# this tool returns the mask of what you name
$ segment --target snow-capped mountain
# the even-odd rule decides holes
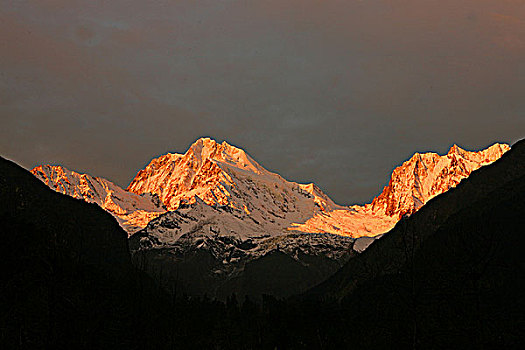
[[[121,226],[130,234],[146,226],[148,222],[166,211],[163,205],[154,195],[146,194],[141,196],[124,190],[117,185],[105,179],[71,171],[61,166],[42,165],[31,170],[31,173],[44,182],[47,186],[56,191],[88,202],[95,203],[113,215],[118,221]]]
[[[299,292],[321,281],[347,261],[351,255],[362,251],[377,237],[391,229],[402,216],[412,214],[433,197],[456,185],[473,171],[496,160],[510,148],[506,145],[496,144],[481,152],[469,152],[454,146],[444,157],[433,153],[417,154],[394,170],[389,184],[372,203],[362,206],[344,207],[336,204],[314,184],[300,184],[286,180],[279,175],[265,169],[242,150],[225,142],[219,143],[209,138],[202,138],[193,143],[185,154],[167,154],[154,159],[138,173],[126,191],[107,180],[73,172],[58,166],[40,166],[31,171],[50,187],[62,193],[96,203],[114,215],[131,236],[130,245],[135,257],[147,262],[151,273],[156,274],[163,270],[170,279],[179,278],[190,293],[207,293],[223,296],[232,291],[277,292],[285,285],[288,292]],[[260,266],[277,264],[283,276],[269,275]],[[256,281],[266,281],[255,289],[249,277],[256,270]],[[296,280],[289,276],[303,276]]]
[[[327,232],[338,233],[355,237],[373,237],[389,231],[405,215],[409,215],[415,212],[431,199],[455,186],[463,179],[469,176],[471,172],[500,158],[504,153],[510,149],[509,145],[496,143],[488,148],[478,152],[465,151],[456,145],[452,146],[448,153],[442,156],[435,153],[417,153],[393,171],[389,184],[371,203],[363,206],[355,205],[343,210],[338,209],[315,215],[305,223],[293,225],[295,229],[305,232]]]
[[[239,236],[251,235],[255,232],[273,236],[286,233],[293,223],[302,223],[318,213],[345,208],[337,205],[314,184],[305,185],[287,181],[279,175],[266,170],[242,150],[230,145],[226,142],[220,143],[208,138],[202,138],[195,142],[185,154],[168,154],[155,159],[143,170],[139,172],[126,190],[139,195],[150,194],[157,195],[169,210],[176,210],[182,205],[192,204],[199,198],[209,206],[220,207],[226,206],[232,215],[245,221],[254,227],[246,232],[238,232]]]
[[[193,203],[180,205],[178,209],[164,214],[153,220],[143,229],[130,238],[130,247],[136,256],[145,256],[152,268],[152,272],[162,270],[168,272],[176,268],[176,275],[181,279],[191,293],[208,293],[215,296],[221,293],[220,288],[230,291],[226,285],[235,278],[241,278],[245,268],[254,262],[265,258],[275,252],[286,254],[295,265],[291,269],[307,269],[309,264],[315,262],[315,268],[319,269],[321,265],[328,265],[323,267],[329,273],[335,271],[351,254],[352,238],[329,234],[309,234],[285,231],[267,233],[256,221],[246,219],[246,214],[227,205],[209,205],[196,196]],[[176,265],[189,260],[195,255],[204,253],[206,258],[195,259],[191,265],[207,263],[206,267],[201,269],[202,276],[195,276],[184,269],[180,270]],[[328,275],[322,275],[313,277],[306,277],[302,283],[306,283],[305,288],[318,282]],[[200,289],[191,285],[202,279],[206,280],[205,287]],[[309,262],[305,261],[304,257],[308,257]],[[291,290],[289,285],[285,290]],[[272,276],[273,281],[278,277]],[[225,296],[229,292],[223,292]]]
[[[400,218],[405,215],[414,213],[429,200],[455,186],[463,179],[469,176],[471,172],[500,158],[510,147],[505,144],[495,144],[490,147],[479,152],[469,152],[455,145],[449,150],[448,154],[441,156],[435,153],[417,153],[410,159],[394,170],[389,184],[382,192],[368,207],[374,212],[383,213],[388,216]]]
[[[285,291],[305,289],[325,278],[350,257],[353,239],[324,232],[320,234],[293,232],[293,223],[304,223],[313,216],[335,210],[348,210],[337,205],[314,184],[305,185],[287,181],[279,175],[265,169],[242,150],[225,142],[219,143],[207,137],[196,141],[185,154],[168,154],[155,159],[143,170],[139,172],[127,190],[140,195],[149,194],[157,195],[170,211],[151,221],[146,227],[131,238],[130,245],[136,256],[145,256],[154,270],[173,271],[170,276],[180,278],[190,293],[209,293],[216,296],[238,289],[231,287],[229,283],[244,283],[245,271],[251,271],[254,265],[283,258],[287,277],[272,276],[265,285],[286,285]],[[300,274],[309,271],[292,289],[289,273]],[[191,271],[204,262],[208,262],[201,269],[203,274],[197,278]],[[205,257],[193,260],[192,256],[205,253]],[[192,261],[186,268],[182,268],[187,261]],[[311,275],[317,270],[326,272]],[[274,293],[281,289],[276,287]]]
[[[285,180],[279,175],[268,171],[242,150],[225,142],[219,143],[209,138],[201,138],[192,145],[185,154],[167,154],[152,160],[145,169],[138,173],[126,190],[105,179],[75,172],[59,166],[44,165],[34,168],[31,172],[50,187],[62,193],[96,203],[114,215],[130,235],[164,212],[176,210],[182,205],[193,204],[199,197],[205,204],[215,207],[228,207],[231,215],[243,220],[253,226],[246,233],[237,229],[237,234],[243,237],[254,233],[273,236],[285,234],[289,231],[312,233],[328,233],[351,237],[376,236],[390,230],[401,217],[413,213],[433,197],[453,187],[473,171],[496,160],[511,147],[504,144],[496,144],[480,152],[468,152],[454,145],[446,155],[441,156],[435,153],[417,153],[393,171],[389,185],[369,205],[345,207],[337,205],[313,183],[305,185]]]

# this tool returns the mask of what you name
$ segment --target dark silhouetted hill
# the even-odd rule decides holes
[[[499,160],[474,172],[454,189],[433,199],[418,212],[402,220],[388,233],[369,247],[364,253],[350,261],[332,277],[309,293],[309,297],[315,296],[325,300],[332,298],[342,301],[346,322],[356,337],[355,346],[362,348],[406,347],[427,348],[515,348],[520,346],[523,340],[525,325],[524,309],[525,299],[525,163],[525,141],[519,141]]]
[[[0,271],[0,349],[29,348],[65,348],[69,349],[86,348],[140,348],[165,344],[162,335],[163,324],[158,325],[156,320],[163,314],[160,302],[163,296],[142,273],[133,268],[128,249],[127,235],[112,216],[95,205],[54,192],[28,172],[10,161],[0,158],[0,256],[2,260]]]
[[[0,271],[0,348],[133,348],[230,349],[406,349],[464,349],[521,348],[525,325],[524,309],[525,177],[525,142],[520,141],[499,160],[474,172],[454,189],[431,200],[417,212],[401,220],[395,228],[345,265],[332,277],[300,298],[282,299],[264,295],[258,304],[243,295],[230,295],[224,303],[204,297],[196,298],[174,293],[170,301],[131,265],[125,234],[113,218],[95,205],[61,195],[50,190],[24,170],[9,161],[0,161],[0,222],[2,243],[0,251],[4,263]],[[238,282],[248,294],[251,287],[259,289],[259,269],[267,270],[267,265],[253,265],[253,276]],[[265,262],[273,266],[287,263],[278,255]],[[294,278],[301,280],[301,274],[291,276],[284,274],[276,279]],[[262,286],[273,293],[277,285]]]

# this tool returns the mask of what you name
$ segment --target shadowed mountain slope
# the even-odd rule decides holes
[[[0,348],[140,348],[145,344],[162,345],[162,339],[156,337],[164,326],[155,325],[155,318],[162,314],[162,309],[155,300],[160,300],[164,297],[151,283],[148,278],[132,266],[128,248],[127,235],[111,215],[95,205],[54,192],[25,170],[10,161],[0,158],[0,230],[2,266],[0,270],[0,288],[2,297],[0,301]]]
[[[525,259],[523,253],[525,245],[525,141],[519,141],[498,161],[473,173],[455,188],[433,199],[418,212],[400,221],[390,232],[374,243],[359,256],[351,260],[333,276],[310,292],[308,296],[325,299],[335,298],[342,301],[347,323],[353,328],[352,333],[357,335],[356,347],[381,348],[390,346],[394,340],[399,347],[444,348],[519,347],[525,327]]]
[[[34,168],[30,172],[52,189],[75,198],[82,199],[90,203],[95,203],[114,216],[123,228],[127,231],[129,235],[146,226],[148,222],[166,211],[164,207],[156,196],[144,195],[141,196],[124,190],[110,181],[103,178],[92,176],[88,174],[81,174],[67,169],[61,166],[43,165]]]
[[[431,198],[452,188],[473,171],[496,160],[510,148],[506,144],[495,144],[480,152],[469,152],[454,145],[445,156],[434,153],[416,154],[394,170],[389,184],[373,203],[362,206],[345,207],[337,205],[314,184],[306,185],[288,181],[277,174],[265,169],[241,149],[224,142],[219,143],[209,138],[200,138],[183,154],[169,153],[152,160],[135,178],[126,191],[105,179],[77,173],[58,166],[41,166],[32,170],[33,174],[54,190],[97,204],[114,216],[131,235],[130,244],[135,261],[146,271],[168,285],[168,289],[176,288],[191,295],[206,295],[223,299],[233,292],[255,296],[265,293],[283,297],[302,292],[326,279],[356,253],[352,249],[354,239],[360,237],[354,247],[356,251],[362,251],[372,240],[366,237],[375,237],[389,230],[403,216],[413,214]]]

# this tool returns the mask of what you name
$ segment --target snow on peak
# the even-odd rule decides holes
[[[234,167],[247,171],[250,171],[258,174],[265,171],[261,166],[241,149],[229,144],[225,141],[219,143],[210,138],[200,138],[191,145],[186,155],[191,154],[196,159],[201,162],[208,159],[227,164]]]
[[[460,154],[460,155],[464,153],[465,151],[456,144],[454,144],[450,149],[447,155],[456,154]]]
[[[455,186],[473,171],[496,160],[511,147],[505,144],[497,144],[478,152],[470,152],[454,144],[447,154],[441,156],[435,153],[416,153],[393,171],[389,184],[371,203],[363,206],[342,207],[336,204],[314,184],[298,184],[266,170],[241,149],[224,142],[219,143],[209,138],[201,138],[194,142],[184,154],[169,153],[154,159],[138,173],[126,190],[104,179],[70,171],[63,167],[46,165],[35,168],[31,171],[49,186],[59,192],[97,204],[114,215],[129,233],[144,226],[151,220],[167,210],[198,210],[203,213],[202,221],[211,220],[204,215],[212,212],[216,220],[227,223],[222,230],[230,230],[243,237],[265,234],[277,236],[293,231],[308,233],[329,233],[353,237],[376,236],[390,230],[401,217],[412,214],[432,198]],[[242,226],[248,232],[242,232],[239,222],[245,222]]]
[[[185,154],[174,156],[170,154],[152,160],[146,168],[140,171],[128,187],[128,191],[139,194],[148,193],[156,193],[169,210],[175,210],[184,202],[193,202],[196,195],[209,205],[226,205],[245,212],[252,212],[252,208],[256,206],[259,200],[257,193],[261,191],[267,194],[273,192],[283,184],[287,182],[278,175],[267,171],[244,151],[225,142],[219,143],[209,138],[201,138],[192,144]],[[256,196],[257,201],[252,200],[251,196]],[[271,187],[273,191],[267,191]]]
[[[400,166],[394,169],[388,186],[385,187],[381,194],[370,203],[363,206],[355,205],[346,210],[337,209],[314,216],[303,224],[294,225],[295,229],[307,232],[330,232],[357,237],[368,236],[373,237],[388,231],[404,216],[412,214],[434,197],[454,187],[463,179],[469,176],[471,172],[500,158],[510,147],[505,144],[495,144],[486,149],[478,152],[467,151],[454,144],[447,154],[442,156],[435,153],[416,153]]]
[[[393,171],[389,184],[377,198],[371,203],[371,208],[375,213],[386,214],[387,216],[400,218],[405,215],[414,213],[429,200],[455,186],[463,179],[469,176],[471,172],[500,158],[504,152],[510,149],[509,145],[497,144],[478,152],[467,151],[454,144],[446,155],[440,156],[434,153],[417,154]]]
[[[326,211],[331,210],[338,206],[324,193],[322,191],[318,186],[313,183],[308,184],[300,184],[299,187],[308,193],[314,198],[314,202],[322,211]]]
[[[31,173],[41,180],[49,187],[60,193],[92,203],[95,203],[113,215],[124,229],[129,233],[136,231],[146,226],[149,221],[166,211],[156,198],[148,195],[142,196],[133,193],[129,193],[110,181],[105,179],[75,172],[61,166],[41,165],[31,170]]]
[[[256,225],[257,229],[249,229],[253,232],[266,232],[271,235],[287,233],[294,223],[304,222],[317,213],[343,207],[338,206],[314,184],[302,185],[288,181],[276,174],[266,170],[241,149],[224,142],[219,143],[209,138],[201,138],[192,144],[186,153],[175,158],[164,156],[155,159],[143,170],[139,172],[128,188],[129,191],[137,194],[152,193],[157,194],[168,210],[175,210],[193,203],[198,199],[212,207],[228,207],[230,214]]]

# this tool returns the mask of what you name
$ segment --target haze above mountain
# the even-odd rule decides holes
[[[338,204],[368,203],[387,184],[390,171],[415,151],[446,153],[454,141],[470,151],[497,142],[511,143],[524,136],[525,84],[523,64],[525,53],[525,6],[522,0],[364,1],[314,0],[227,1],[205,0],[184,1],[104,0],[99,2],[42,0],[38,1],[3,1],[0,10],[0,121],[0,147],[3,155],[30,169],[42,163],[63,165],[70,169],[87,169],[125,187],[153,156],[172,151],[183,153],[194,140],[203,135],[240,146],[269,169],[299,183],[313,181]]]

